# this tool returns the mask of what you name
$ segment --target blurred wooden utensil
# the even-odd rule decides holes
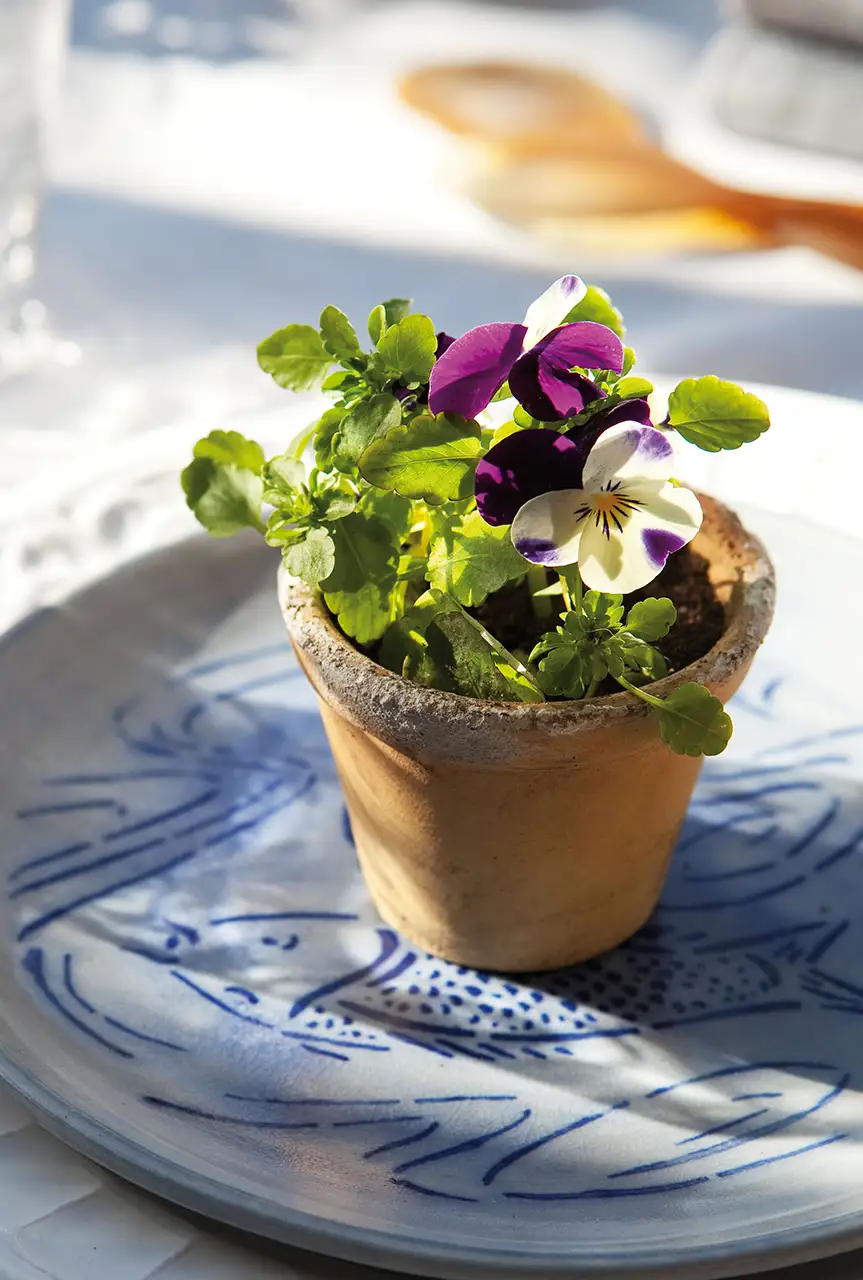
[[[697,227],[701,239],[720,247],[802,243],[863,269],[863,206],[769,196],[725,187],[668,155],[655,143],[634,111],[599,86],[569,71],[502,62],[430,66],[404,77],[400,87],[404,101],[481,148],[481,161],[472,181],[472,193],[491,213],[522,224],[557,225],[609,218],[609,239],[617,238],[625,226],[631,234],[639,220],[668,247],[669,236],[657,215],[668,214],[668,227],[687,225],[682,211],[690,211],[689,227]],[[681,248],[692,248],[691,236],[682,236]]]

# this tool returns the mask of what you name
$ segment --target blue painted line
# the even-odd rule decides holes
[[[363,1154],[363,1159],[370,1159],[375,1156],[418,1143],[437,1131],[440,1126],[438,1122],[433,1122],[420,1132],[409,1135],[403,1138],[397,1139],[377,1147]]]
[[[285,671],[247,681],[231,690],[220,692],[214,695],[214,701],[219,702],[227,702],[237,700],[249,693],[260,689],[283,683],[288,680],[296,679],[298,672],[289,669]]]
[[[66,953],[63,958],[63,983],[66,991],[86,1012],[92,1015],[96,1015],[97,1011],[94,1006],[84,999],[77,990],[74,984],[72,973],[72,967],[73,959],[71,953]]]
[[[703,1184],[709,1181],[709,1176],[699,1176],[687,1180],[632,1188],[594,1188],[578,1192],[554,1192],[550,1193],[528,1192],[504,1192],[505,1198],[538,1201],[607,1200],[625,1197],[661,1194],[679,1191]]]
[[[465,1203],[478,1203],[476,1198],[432,1189],[421,1186],[409,1180],[401,1178],[392,1178],[391,1182],[395,1185],[431,1198],[442,1199]]]
[[[416,954],[412,952],[408,952],[395,966],[384,973],[378,975],[367,983],[367,987],[372,988],[380,987],[384,985],[388,982],[393,981],[400,976],[416,962],[417,958]]]
[[[413,1169],[443,1160],[453,1156],[465,1154],[480,1149],[493,1140],[520,1127],[532,1114],[529,1108],[524,1110],[518,1119],[487,1134],[481,1135],[415,1158],[395,1167],[392,1173],[401,1174]]]
[[[214,814],[205,817],[176,830],[173,834],[175,838],[183,838],[195,834],[226,821],[253,807],[266,797],[284,788],[287,784],[285,779],[276,778],[271,780],[261,789]],[[287,802],[291,801],[289,796]]]
[[[863,988],[852,983],[829,974],[816,967],[812,966],[811,974],[820,980],[834,986],[836,986],[850,993],[856,997],[863,998]]]
[[[842,922],[826,935],[806,956],[806,962],[814,965],[821,959],[834,944],[847,930],[850,922],[847,920]]]
[[[397,1106],[401,1104],[401,1099],[333,1099],[305,1098],[287,1099],[270,1096],[263,1097],[226,1092],[223,1096],[227,1099],[240,1102],[267,1105],[314,1107],[375,1106]]]
[[[775,1099],[783,1096],[782,1092],[778,1091],[767,1091],[765,1092],[759,1092],[742,1094],[732,1097],[731,1101],[736,1102],[766,1099]]]
[[[469,1028],[447,1026],[408,1018],[349,1001],[339,1001],[340,1007],[371,1021],[401,1030],[412,1031],[433,1035],[438,1033],[453,1038],[475,1038],[477,1033]]]
[[[673,1084],[662,1086],[647,1093],[645,1097],[650,1098],[657,1097],[687,1086],[740,1074],[766,1070],[774,1070],[791,1072],[808,1070],[833,1072],[837,1068],[831,1064],[808,1061],[784,1061],[765,1061],[721,1068],[682,1080]]]
[[[400,1032],[391,1031],[387,1033],[394,1039],[437,1055],[449,1059],[454,1058],[454,1054],[429,1042],[422,1041],[405,1033]]]
[[[17,940],[21,942],[46,926],[71,914],[79,908],[161,875],[166,874],[187,861],[194,856],[194,850],[190,850],[156,867],[101,889],[82,896],[70,903],[52,910],[26,925],[18,933]]]
[[[42,948],[34,947],[27,952],[22,961],[22,967],[32,978],[36,986],[55,1010],[82,1033],[116,1055],[128,1059],[134,1059],[134,1054],[106,1039],[86,1024],[68,1009],[51,989],[45,976],[44,955]]]
[[[675,1145],[682,1146],[714,1135],[728,1130],[767,1113],[769,1108],[761,1108],[754,1111],[713,1126],[687,1138],[678,1141]]]
[[[360,918],[354,914],[331,912],[310,912],[301,912],[256,913],[217,918],[209,921],[210,926],[220,926],[228,924],[304,920],[333,920],[354,921]]]
[[[840,848],[816,863],[816,870],[823,871],[835,865],[835,864],[849,856],[857,850],[863,837],[863,828],[855,833],[853,837],[844,845]]]
[[[851,726],[840,729],[833,730],[795,740],[789,743],[764,748],[754,754],[758,756],[769,756],[798,750],[810,746],[816,746],[826,742],[863,735],[863,726]]]
[[[571,1133],[581,1129],[610,1114],[617,1109],[613,1107],[606,1111],[596,1112],[582,1117],[510,1152],[490,1167],[483,1177],[483,1185],[488,1186],[505,1170],[535,1151]]]
[[[766,1157],[743,1165],[721,1171],[716,1175],[720,1177],[727,1177],[801,1155],[816,1149],[824,1147],[845,1139],[849,1136],[843,1133],[819,1140],[792,1151],[770,1157]]]
[[[846,1074],[839,1083],[827,1094],[811,1107],[750,1130],[745,1134],[663,1161],[656,1161],[622,1170],[608,1175],[611,1179],[655,1172],[676,1167],[696,1160],[721,1154],[745,1143],[780,1132],[818,1112],[837,1098],[844,1090],[848,1083],[850,1077]]]
[[[663,903],[663,910],[667,912],[700,911],[723,909],[727,907],[753,905],[777,896],[804,883],[806,879],[805,875],[800,875],[778,885],[744,897],[734,899],[730,898],[715,899],[695,904],[681,904]]]
[[[438,1036],[435,1042],[445,1049],[468,1057],[476,1060],[488,1063],[495,1063],[496,1059],[493,1055],[482,1052],[473,1047],[469,1047],[463,1043],[458,1043],[450,1039]]]
[[[103,837],[105,841],[111,841],[161,825],[197,809],[219,797],[221,790],[217,787],[210,787],[192,799],[183,803],[161,811],[154,815],[109,831]]]
[[[641,1034],[641,1029],[637,1027],[623,1027],[581,1032],[565,1033],[513,1033],[491,1032],[488,1039],[498,1042],[511,1043],[546,1044],[567,1043],[602,1038],[618,1038],[622,1036],[637,1035]]]
[[[165,844],[165,837],[157,837],[139,845],[104,856],[87,863],[74,866],[19,886],[8,895],[11,901],[30,893],[89,874]]]
[[[496,1094],[494,1095],[449,1095],[433,1097],[424,1097],[413,1099],[417,1105],[444,1103],[442,1104],[484,1101],[518,1101],[517,1095],[506,1095]]]
[[[141,1100],[151,1106],[215,1123],[233,1124],[243,1127],[266,1130],[290,1131],[318,1129],[318,1122],[288,1122],[255,1120],[207,1111],[152,1095],[142,1095]]]
[[[230,840],[243,833],[254,830],[267,819],[292,804],[316,784],[316,776],[312,774],[291,794],[245,822],[237,824],[226,831],[213,836],[206,840],[203,847],[210,848]]]
[[[786,851],[785,858],[790,859],[796,857],[806,849],[820,837],[833,822],[840,810],[840,803],[838,799],[834,799],[826,813],[819,819]]]
[[[288,1016],[293,1018],[306,1009],[309,1005],[313,1005],[337,991],[367,978],[383,965],[400,945],[399,937],[391,930],[379,929],[378,934],[382,949],[372,963],[333,980],[307,993],[294,1002]]]
[[[282,654],[289,657],[291,650],[288,641],[283,641],[253,650],[234,655],[229,658],[209,662],[191,669],[182,677],[183,682],[204,676],[218,673],[246,663]]]
[[[176,1051],[185,1051],[184,1046],[144,1033],[131,1027],[108,1015],[103,1015],[106,1023],[113,1027],[142,1041]]]
[[[695,955],[722,954],[732,950],[745,949],[751,949],[783,939],[797,936],[802,933],[824,929],[824,922],[814,922],[804,924],[773,929],[766,932],[725,941],[705,944],[695,948]]]
[[[66,786],[103,785],[129,782],[184,778],[214,783],[219,781],[218,776],[211,773],[198,770],[159,768],[111,773],[55,776],[44,780],[44,786]]]
[[[86,851],[92,847],[91,842],[85,841],[72,844],[50,853],[41,855],[22,864],[8,875],[8,880],[11,882],[19,878],[27,871],[65,859]]]
[[[171,975],[204,999],[222,1011],[242,1021],[264,1028],[273,1029],[274,1024],[236,1010],[196,983],[190,978],[176,970],[172,970]]]
[[[105,799],[96,799],[88,801],[70,802],[37,806],[17,811],[16,817],[23,820],[27,820],[38,817],[57,815],[64,815],[75,812],[98,811],[108,810],[112,811],[125,812],[124,807],[113,800]]]
[[[389,1052],[388,1046],[355,1041],[347,1041],[324,1037],[308,1033],[287,1031],[280,1031],[281,1037],[306,1042],[333,1045],[344,1049],[357,1050],[367,1050],[381,1052]]]
[[[304,1043],[301,1047],[306,1051],[312,1054],[346,1062],[351,1061],[347,1055],[308,1044]]]
[[[772,870],[776,864],[775,860],[771,860],[740,869],[700,875],[686,875],[682,878],[687,884],[706,883],[723,883],[727,881],[757,875]]]

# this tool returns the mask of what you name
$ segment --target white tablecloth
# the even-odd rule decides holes
[[[331,0],[340,25],[326,29],[316,20],[324,0],[307,0],[305,28],[273,26],[274,4],[248,0],[242,22],[230,0],[80,0],[45,225],[41,288],[56,330],[82,351],[82,362],[0,385],[0,626],[128,557],[191,529],[175,478],[193,439],[214,427],[236,427],[275,443],[290,435],[298,412],[254,365],[255,341],[288,320],[314,320],[324,302],[334,301],[359,320],[382,297],[409,292],[451,332],[491,318],[517,318],[551,275],[574,269],[607,286],[624,311],[644,368],[720,375],[863,397],[863,277],[806,251],[644,263],[577,262],[495,223],[458,193],[458,161],[452,142],[399,106],[391,82],[396,69],[436,57],[536,57],[590,69],[672,129],[676,86],[686,100],[698,50],[717,24],[711,0],[639,0],[619,7],[408,0],[377,4]],[[247,1246],[126,1188],[40,1133],[5,1092],[0,1091],[0,1278],[78,1280],[98,1274],[113,1280],[245,1280],[360,1276],[350,1268],[263,1245]],[[863,1276],[863,1259],[854,1257],[795,1271],[795,1280],[847,1280]],[[293,51],[286,60],[248,55],[282,40]],[[723,139],[713,167],[734,166],[734,142]],[[329,161],[339,151],[338,181]]]

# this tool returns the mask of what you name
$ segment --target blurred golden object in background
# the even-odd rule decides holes
[[[598,85],[565,70],[505,62],[431,66],[409,74],[400,83],[403,100],[475,146],[468,193],[493,215],[557,241],[617,254],[641,254],[753,248],[792,243],[802,243],[863,269],[863,206],[769,196],[725,187],[666,154],[650,136],[634,111]]]

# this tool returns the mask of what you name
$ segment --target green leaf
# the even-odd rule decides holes
[[[386,311],[384,305],[380,304],[370,312],[368,323],[368,331],[372,342],[377,346],[387,329],[387,320]]]
[[[628,375],[636,362],[636,355],[632,347],[624,346],[624,357],[621,377]]]
[[[412,311],[413,300],[404,298],[391,298],[381,304],[385,313],[387,328],[399,323],[407,317]]]
[[[289,390],[299,391],[318,388],[333,362],[332,355],[327,351],[317,330],[308,325],[291,324],[275,333],[259,344],[257,351],[259,365],[263,371],[270,374],[278,385]]]
[[[300,460],[315,436],[319,423],[315,421],[302,429],[292,438],[284,455],[286,457]]]
[[[344,364],[362,355],[361,349],[357,335],[352,325],[344,313],[334,306],[328,305],[322,312],[320,318],[320,328],[323,345],[332,356]]]
[[[289,454],[285,454],[271,460],[266,464],[263,472],[266,500],[274,505],[278,505],[283,498],[294,500],[298,492],[305,489],[306,472],[304,464]]]
[[[388,369],[406,385],[427,382],[435,362],[437,341],[434,324],[428,316],[416,313],[409,315],[387,329],[378,343],[378,350]]]
[[[390,530],[381,520],[354,513],[336,522],[329,531],[335,546],[335,568],[321,584],[327,606],[336,615],[343,630],[360,644],[368,644],[382,636],[390,621],[390,604],[398,561],[398,553]]]
[[[513,420],[516,426],[521,429],[527,429],[534,428],[537,424],[536,420],[520,405],[516,405],[513,411]]]
[[[719,700],[702,685],[692,683],[681,686],[670,695],[657,710],[662,739],[675,753],[696,757],[703,755],[712,756],[720,754],[725,748],[731,736],[733,728],[731,720]]]
[[[326,377],[322,384],[322,390],[329,391],[344,389],[358,385],[360,380],[356,374],[344,369],[337,369]]]
[[[540,685],[547,696],[578,700],[584,697],[592,678],[591,652],[573,644],[565,642],[559,646],[551,647],[539,661],[538,670]]]
[[[335,406],[325,411],[316,425],[314,439],[315,457],[318,468],[327,472],[336,466],[334,452],[336,445],[336,438],[346,411],[343,406]]]
[[[653,384],[645,378],[635,376],[631,377],[623,377],[617,381],[614,387],[614,394],[622,400],[637,398],[645,398],[653,392],[654,388]]]
[[[512,398],[512,393],[508,381],[505,381],[497,392],[493,395],[491,403],[497,403]]]
[[[624,610],[621,595],[607,594],[591,590],[585,594],[582,606],[583,613],[590,625],[592,630],[607,628],[613,630],[619,627],[623,617]]]
[[[508,582],[525,574],[527,567],[525,561],[514,548],[506,526],[494,527],[487,525],[476,510],[460,519],[449,529],[432,537],[428,560],[428,580],[432,586],[450,594],[462,605],[469,608],[482,603],[490,593],[498,590]]]
[[[717,452],[724,449],[735,449],[758,438],[770,425],[769,410],[762,400],[733,383],[721,380],[712,374],[696,379],[687,379],[680,383],[669,398],[669,422],[687,441],[708,452]]]
[[[196,458],[209,458],[219,464],[227,464],[259,474],[264,464],[264,454],[260,445],[235,431],[214,430],[206,437],[195,444],[192,455]]]
[[[350,409],[341,421],[338,437],[335,441],[334,456],[340,470],[353,469],[366,448],[376,439],[401,424],[401,405],[394,395],[381,393],[359,401]]]
[[[411,500],[394,493],[370,487],[362,496],[360,503],[360,511],[365,517],[374,516],[383,521],[391,531],[395,545],[400,545],[407,540],[411,528],[413,507]]]
[[[622,339],[626,333],[622,315],[612,302],[608,294],[602,289],[596,286],[588,286],[585,296],[567,315],[563,323],[570,323],[578,321],[590,321],[602,324],[611,329]]]
[[[318,477],[312,498],[315,512],[320,522],[333,522],[344,518],[356,511],[358,504],[358,498],[348,479],[340,477]]]
[[[675,606],[670,599],[652,597],[634,604],[627,616],[625,626],[626,631],[644,641],[651,642],[661,639],[667,634],[676,621],[677,614]]]
[[[335,565],[335,545],[331,536],[323,528],[310,529],[303,540],[286,548],[283,557],[283,562],[289,574],[315,586],[331,574]]]
[[[649,644],[640,642],[625,642],[622,651],[624,661],[628,667],[643,674],[650,682],[664,678],[668,673],[667,665],[661,653]]]
[[[181,481],[188,505],[202,525],[213,535],[219,537],[231,536],[247,526],[262,530],[260,514],[263,489],[261,477],[250,470],[231,464],[218,463],[211,457],[195,457],[182,473]]]
[[[509,420],[498,427],[492,435],[491,444],[493,446],[512,435],[524,429],[517,424],[514,420]]]
[[[410,678],[406,668],[409,663],[417,665],[421,662],[426,645],[424,636],[425,625],[418,629],[416,620],[412,613],[408,613],[389,624],[383,636],[377,657],[380,664],[395,673]]]
[[[359,472],[371,484],[432,505],[472,497],[474,472],[483,451],[479,425],[452,413],[435,416],[421,415],[405,426],[396,427],[370,445],[359,459]]]

